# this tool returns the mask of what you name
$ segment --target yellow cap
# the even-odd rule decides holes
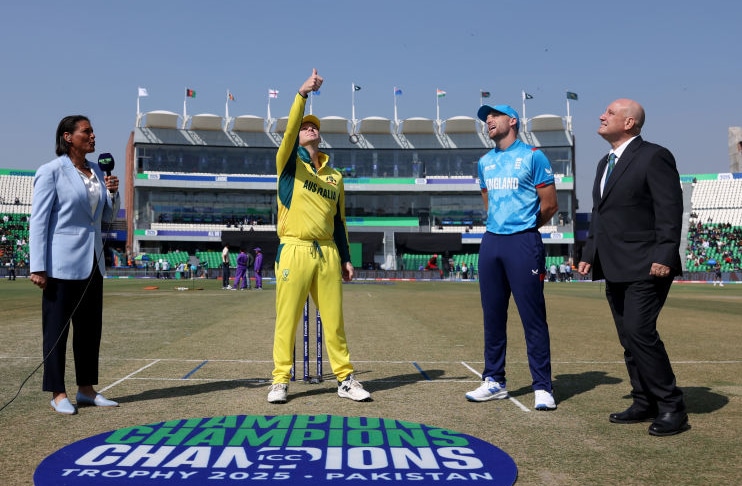
[[[320,120],[315,116],[311,114],[308,114],[303,117],[302,121],[302,125],[308,122],[313,124],[318,128],[316,129],[320,130]]]

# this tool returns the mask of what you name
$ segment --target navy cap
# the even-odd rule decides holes
[[[495,111],[506,115],[517,120],[516,129],[520,128],[519,127],[519,115],[515,109],[508,105],[500,104],[502,105],[482,105],[479,109],[477,113],[478,118],[484,122],[486,122],[487,115],[491,112]]]

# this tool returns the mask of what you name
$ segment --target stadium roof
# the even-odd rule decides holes
[[[265,119],[261,117],[253,115],[243,115],[234,119],[231,129],[236,132],[244,131],[245,132],[261,132],[265,131]]]
[[[437,120],[423,117],[412,117],[396,122],[384,117],[376,116],[367,117],[352,123],[349,119],[339,116],[326,116],[321,119],[323,147],[340,148],[389,149],[489,148],[493,146],[477,119],[470,116],[457,116],[446,119],[439,128]],[[243,115],[227,120],[218,115],[206,113],[190,116],[186,128],[179,126],[180,115],[171,111],[158,110],[142,114],[143,124],[135,130],[135,143],[230,146],[241,147],[273,147],[279,145],[288,121],[286,116],[271,120],[256,115]],[[528,131],[521,131],[521,138],[527,143],[538,146],[571,146],[573,140],[562,116],[547,114],[528,119]]]
[[[212,114],[200,114],[196,115],[192,115],[189,128],[191,130],[222,130],[223,124],[223,120],[220,116]]]
[[[173,112],[161,110],[156,111],[152,111],[145,114],[146,117],[144,126],[148,128],[161,128],[178,129],[178,121],[179,115]]]

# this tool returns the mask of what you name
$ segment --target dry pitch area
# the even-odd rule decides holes
[[[291,384],[287,405],[272,405],[265,402],[270,375],[275,292],[271,284],[263,292],[223,292],[218,281],[156,282],[158,290],[144,290],[151,282],[136,280],[107,280],[105,284],[105,318],[99,390],[122,405],[112,410],[84,408],[77,416],[58,416],[49,407],[50,394],[41,392],[41,371],[29,378],[16,400],[0,413],[0,485],[29,485],[38,462],[66,444],[113,429],[180,418],[231,415],[325,414],[395,418],[448,428],[492,442],[513,457],[519,469],[518,485],[655,484],[739,484],[742,471],[738,448],[742,417],[742,342],[741,338],[742,284],[722,288],[692,284],[675,285],[661,319],[660,332],[671,357],[680,386],[685,390],[692,430],[670,438],[653,438],[646,433],[647,424],[617,425],[608,423],[608,413],[622,410],[630,404],[624,363],[600,283],[547,284],[546,291],[552,342],[553,370],[558,411],[534,412],[522,328],[512,304],[507,372],[512,399],[478,404],[465,401],[464,393],[478,386],[482,363],[481,313],[477,283],[444,282],[412,283],[356,283],[344,286],[347,335],[358,378],[373,394],[374,402],[360,404],[338,398],[327,361],[324,384]],[[24,380],[41,363],[40,294],[29,281],[0,281],[2,340],[0,344],[0,406],[11,400]],[[69,350],[68,386],[75,391]]]

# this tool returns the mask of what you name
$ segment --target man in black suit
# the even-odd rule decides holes
[[[682,392],[678,387],[667,353],[656,328],[656,321],[671,287],[674,276],[682,274],[679,252],[683,208],[682,191],[674,157],[666,148],[643,140],[640,135],[645,118],[644,110],[637,102],[626,99],[618,99],[609,105],[601,116],[598,132],[611,146],[611,152],[599,161],[593,189],[593,206],[589,234],[578,269],[582,276],[592,271],[593,280],[606,279],[606,295],[618,333],[631,383],[633,403],[626,411],[610,414],[609,421],[620,424],[650,421],[649,434],[659,436],[673,435],[690,429]]]

